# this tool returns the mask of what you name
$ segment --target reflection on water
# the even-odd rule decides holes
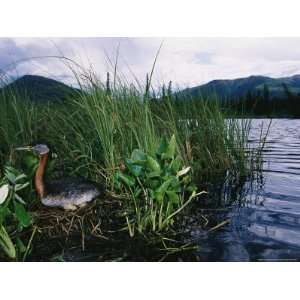
[[[225,184],[222,191],[227,203],[231,200],[243,199],[243,205],[236,204],[227,212],[220,213],[220,219],[230,218],[231,222],[221,230],[207,234],[192,234],[193,238],[197,240],[201,249],[199,253],[203,260],[214,261],[258,261],[262,260],[281,261],[289,260],[300,261],[300,131],[300,120],[294,119],[274,119],[272,124],[263,153],[264,157],[263,170],[261,181],[254,184],[247,182],[239,189],[232,191],[232,185]],[[257,119],[252,122],[250,141],[253,145],[257,144],[262,124],[267,128],[270,119]]]

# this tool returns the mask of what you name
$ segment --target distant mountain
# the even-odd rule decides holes
[[[287,89],[290,94],[299,97],[300,95],[300,75],[295,75],[290,77],[274,78],[263,76],[253,76],[229,80],[214,80],[205,84],[182,90],[176,93],[178,98],[187,97],[199,98],[202,96],[204,97],[216,95],[220,99],[236,100],[245,97],[250,93],[252,98],[264,94],[266,86],[268,90],[268,98],[272,100],[277,99],[284,99],[288,98]],[[81,91],[56,80],[40,76],[32,75],[26,75],[17,79],[11,83],[0,89],[0,92],[7,92],[14,91],[25,98],[37,103],[58,102],[62,102],[71,97],[77,96]]]
[[[17,93],[25,98],[37,103],[58,102],[62,102],[73,96],[78,95],[79,90],[76,89],[56,80],[40,76],[32,75],[26,75],[17,79],[11,83],[0,89],[0,92],[8,93],[12,91]]]
[[[287,95],[285,91],[284,84],[292,94],[296,95],[300,95],[300,75],[293,75],[295,76],[280,78],[274,78],[262,76],[252,76],[244,78],[235,79],[231,80],[214,80],[202,85],[190,88],[185,89],[177,93],[182,96],[182,95],[190,97],[203,97],[215,95],[222,99],[226,99],[230,100],[239,99],[246,96],[249,92],[253,95],[259,95],[263,94],[265,86],[267,86],[269,94],[270,99],[280,99],[287,98]]]

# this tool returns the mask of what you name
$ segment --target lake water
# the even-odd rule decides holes
[[[229,223],[220,229],[210,233],[192,232],[193,240],[197,242],[200,248],[199,255],[204,261],[300,261],[300,119],[273,119],[263,153],[264,157],[263,170],[259,181],[254,184],[246,183],[239,191],[243,205],[237,204],[225,212],[220,212],[220,220],[230,219]],[[255,145],[259,136],[262,124],[266,129],[270,121],[269,119],[253,119],[250,139],[252,144]],[[231,197],[232,193],[228,196],[228,191],[225,196]]]

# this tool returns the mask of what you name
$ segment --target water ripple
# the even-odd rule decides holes
[[[209,234],[205,239],[200,241],[203,250],[201,253],[204,260],[244,261],[253,260],[300,260],[300,119],[274,119],[263,152],[264,157],[263,170],[264,183],[257,190],[244,191],[248,200],[246,207],[233,209],[227,217],[231,218],[230,224],[218,232]],[[252,146],[257,146],[262,124],[266,130],[270,119],[257,119],[252,121],[252,127],[249,141]]]

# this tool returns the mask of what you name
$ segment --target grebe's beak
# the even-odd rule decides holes
[[[15,150],[20,151],[31,151],[32,150],[32,146],[27,146],[23,147],[19,147],[15,148]]]

